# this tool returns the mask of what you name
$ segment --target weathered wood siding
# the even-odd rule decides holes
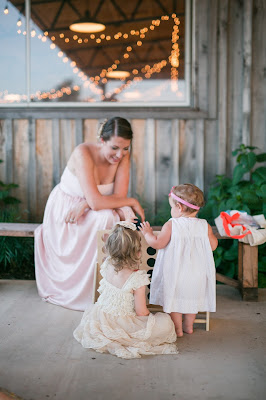
[[[193,182],[206,192],[215,175],[224,173],[231,174],[234,164],[231,152],[241,143],[257,146],[261,151],[266,151],[266,90],[265,79],[266,57],[266,8],[264,0],[196,0],[193,5],[192,48],[193,57],[192,70],[192,108],[188,110],[122,110],[84,110],[64,109],[57,113],[50,110],[14,110],[0,110],[0,158],[4,161],[0,166],[0,181],[19,183],[19,188],[15,194],[22,200],[21,210],[28,210],[28,220],[41,222],[46,201],[51,190],[58,183],[69,156],[74,147],[83,141],[95,141],[98,127],[102,117],[118,115],[128,118],[132,124],[134,135],[132,150],[131,176],[129,193],[133,196],[137,195],[148,203],[151,210],[155,212],[158,205],[168,193],[172,185],[183,182]]]

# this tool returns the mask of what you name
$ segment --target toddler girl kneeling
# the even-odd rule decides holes
[[[83,347],[93,349],[101,353],[109,353],[125,359],[139,358],[143,355],[168,354],[178,354],[175,343],[176,339],[175,327],[169,315],[162,313],[151,314],[147,308],[146,303],[145,288],[150,282],[148,272],[139,269],[141,250],[140,235],[136,230],[136,226],[130,222],[122,221],[117,223],[111,232],[106,242],[107,258],[101,266],[102,279],[98,290],[100,294],[98,301],[84,312],[81,322],[74,332],[74,337]]]

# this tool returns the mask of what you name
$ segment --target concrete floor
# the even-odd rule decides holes
[[[37,294],[35,281],[0,281],[0,386],[16,394],[26,400],[99,400],[103,399],[118,400],[166,400],[170,399],[187,400],[200,399],[223,400],[264,400],[266,396],[265,376],[266,372],[266,289],[261,289],[259,295],[259,303],[243,302],[237,290],[223,285],[217,285],[217,312],[211,315],[210,331],[206,332],[202,325],[197,325],[193,335],[186,335],[178,341],[179,355],[151,356],[134,360],[125,360],[83,349],[73,338],[72,333],[80,320],[82,313],[61,308],[41,301]]]

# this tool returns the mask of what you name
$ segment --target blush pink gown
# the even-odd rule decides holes
[[[46,205],[43,222],[35,232],[35,265],[36,281],[39,294],[45,301],[71,309],[84,311],[92,299],[94,272],[97,254],[97,231],[111,228],[120,218],[114,210],[108,209],[97,211],[88,210],[79,220],[77,224],[65,223],[65,218],[68,211],[85,199],[77,177],[66,167],[62,175],[60,183],[54,188],[50,195]],[[114,183],[97,186],[102,195],[109,195],[113,193]],[[121,208],[127,216],[134,214],[130,206]]]

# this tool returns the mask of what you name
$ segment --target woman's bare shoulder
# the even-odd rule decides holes
[[[98,148],[97,144],[93,143],[89,143],[85,142],[80,144],[74,149],[74,153],[85,154],[93,154]]]
[[[75,173],[76,167],[85,162],[87,164],[93,164],[95,163],[94,159],[97,149],[97,145],[90,143],[81,143],[76,147],[71,155],[69,160],[68,163],[68,167],[73,171],[71,172]]]

